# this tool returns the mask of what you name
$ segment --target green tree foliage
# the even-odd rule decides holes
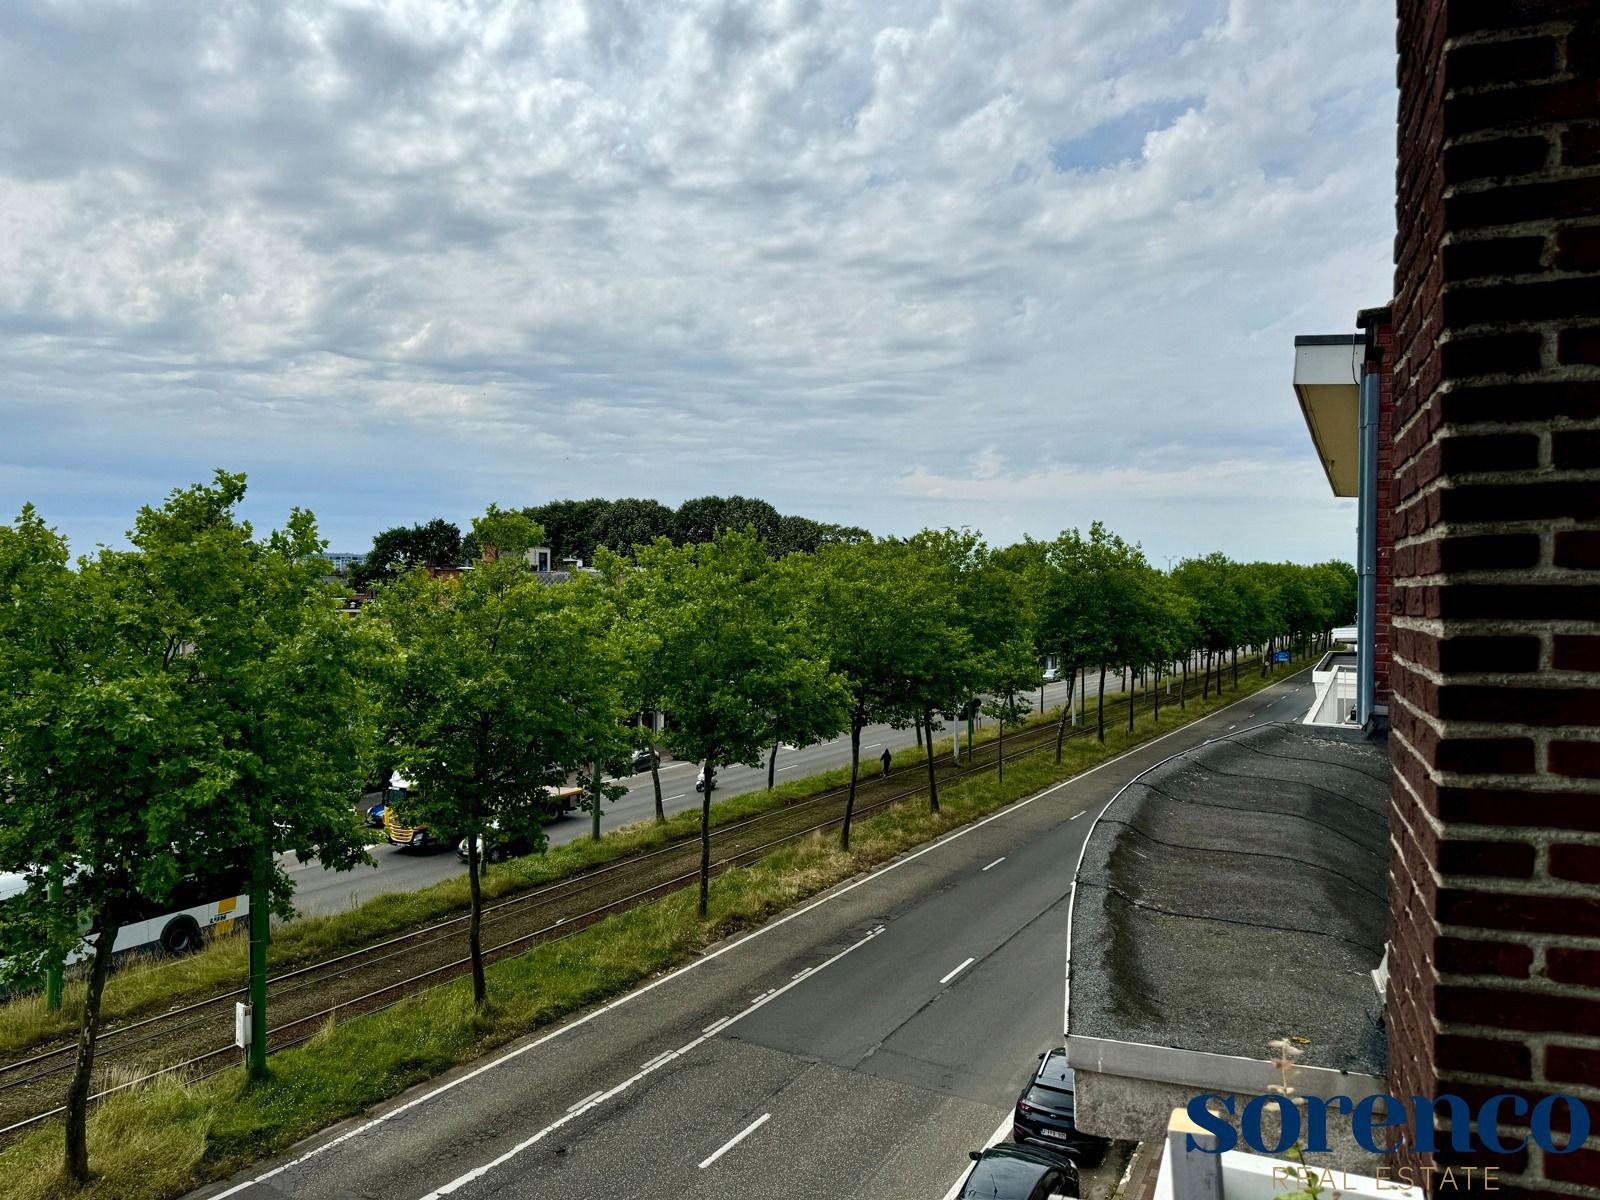
[[[595,522],[592,530],[595,547],[592,557],[598,557],[598,547],[604,547],[618,554],[631,556],[636,546],[653,544],[658,538],[671,536],[674,528],[674,513],[670,508],[652,499],[624,498],[611,503]]]
[[[218,473],[213,483],[172,492],[164,506],[140,510],[126,550],[103,549],[69,569],[65,545],[27,508],[0,540],[0,574],[11,599],[0,622],[0,778],[5,781],[0,868],[25,874],[29,890],[9,911],[4,930],[7,971],[24,974],[76,947],[88,922],[89,976],[76,1065],[66,1099],[66,1173],[76,1182],[88,1178],[84,1120],[113,931],[131,920],[143,900],[160,905],[184,880],[255,878],[255,916],[264,934],[267,904],[287,916],[293,887],[277,858],[288,851],[342,870],[367,859],[349,804],[364,777],[372,732],[366,665],[376,650],[365,630],[338,613],[335,597],[321,583],[320,540],[310,513],[294,510],[285,528],[259,540],[235,512],[245,493],[244,476]],[[48,898],[52,875],[63,882],[60,901]]]
[[[661,654],[660,699],[675,721],[666,739],[676,756],[701,763],[707,786],[702,800],[700,910],[704,917],[708,900],[710,806],[717,768],[730,762],[757,766],[772,737],[771,713],[778,708],[812,714],[811,725],[819,730],[844,723],[842,686],[819,654],[803,616],[787,610],[788,592],[761,539],[744,533],[726,533],[709,542],[679,548],[664,539],[639,552],[640,580]]]
[[[376,583],[388,582],[397,574],[417,565],[441,568],[461,566],[466,558],[459,526],[441,518],[437,518],[424,524],[392,527],[377,534],[364,561],[351,569],[351,584],[358,589],[365,589]]]
[[[390,629],[400,653],[386,693],[389,746],[396,764],[414,783],[401,805],[400,819],[467,842],[470,904],[468,933],[475,1001],[482,1005],[486,996],[481,945],[480,848],[498,840],[543,843],[543,823],[557,814],[549,794],[574,773],[619,756],[623,749],[622,702],[611,629],[613,610],[598,585],[586,580],[559,586],[541,585],[523,558],[503,554],[494,562],[481,562],[457,578],[434,578],[414,570],[388,587],[370,611]],[[495,530],[506,514],[490,513],[480,524],[480,537]]]

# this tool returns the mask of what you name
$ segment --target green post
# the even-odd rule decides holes
[[[249,938],[249,974],[250,1042],[247,1055],[247,1073],[252,1080],[264,1079],[267,1072],[267,957],[270,940],[269,907],[264,866],[258,858],[250,889]]]
[[[600,763],[596,760],[593,764],[591,790],[592,788],[592,834],[593,840],[597,841],[601,839],[601,792]]]
[[[63,959],[59,956],[53,956],[47,969],[46,980],[46,998],[48,1011],[59,1011],[62,1004],[63,982]],[[51,867],[48,889],[48,899],[52,911],[58,911],[63,902],[63,890],[60,866],[58,862]]]

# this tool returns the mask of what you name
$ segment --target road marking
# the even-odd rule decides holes
[[[993,867],[998,865],[1005,860],[1007,856],[1001,856],[981,869],[982,872],[986,872]]]
[[[960,827],[918,849],[821,896],[815,900],[644,985],[566,1023],[346,1131],[261,1174],[242,1181],[210,1198],[222,1200],[268,1181],[462,1085],[519,1058],[553,1040],[566,1035],[712,961],[805,916],[871,882],[992,823],[1025,810],[1030,805],[1171,737],[1177,736],[1254,697],[1245,697],[1187,724],[1171,730],[965,826]],[[817,967],[819,971],[886,929],[880,925],[859,942]],[[535,1135],[518,1152],[560,1126],[554,1126]],[[1295,677],[1290,675],[1263,690],[1268,691]],[[754,1006],[729,1021],[741,1019]]]
[[[778,774],[782,772],[792,770],[797,768],[798,764],[797,764],[776,768]]]
[[[946,984],[958,974],[975,961],[974,957],[969,957],[939,980],[941,986]]]
[[[661,1065],[676,1055],[677,1051],[669,1050],[656,1056],[644,1064],[641,1069],[647,1071]],[[598,1092],[587,1099],[597,1099],[604,1092]]]
[[[881,747],[883,743],[872,743],[861,747],[862,750],[867,750]]]
[[[696,764],[690,761],[678,761],[676,762],[662,764],[657,768],[658,772],[664,772],[670,770],[695,766]]]
[[[1075,820],[1085,815],[1085,810],[1077,813],[1068,818],[1069,821]]]
[[[527,1149],[591,1110],[620,1095],[668,1061],[685,1055],[710,1040],[710,1033],[703,1033],[677,1049],[660,1056],[620,1083],[571,1109],[563,1116],[503,1153],[489,1162],[468,1171],[426,1195],[422,1200],[437,1200],[486,1175],[491,1171],[518,1156]],[[720,1023],[718,1028],[723,1029],[741,1020],[802,982],[799,977],[784,985],[761,995],[742,1011]],[[810,974],[817,974],[880,935],[885,927],[879,926],[854,943],[817,966]],[[342,1136],[340,1140],[360,1132],[393,1114],[386,1114]],[[218,1195],[214,1200],[218,1200],[252,1184],[245,1183]],[[537,1042],[521,1048],[512,1054],[531,1048]],[[541,1043],[554,1034],[538,1039]],[[497,1061],[503,1061],[512,1055],[508,1055]],[[309,1154],[296,1161],[303,1161]],[[706,1162],[714,1161],[716,1156]],[[616,1004],[605,1006],[611,1008]]]
[[[603,1095],[603,1091],[597,1091],[570,1106],[567,1110],[569,1113],[588,1105]]]
[[[685,797],[686,793],[685,793],[664,797],[663,802],[679,799]]]
[[[751,1134],[771,1118],[771,1112],[766,1112],[707,1158],[698,1164],[699,1169],[704,1170],[715,1162],[723,1155]]]
[[[713,1033],[729,1022],[731,1018],[727,1017],[723,1017],[704,1028],[702,1032],[706,1034]]]

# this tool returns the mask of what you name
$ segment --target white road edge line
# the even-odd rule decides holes
[[[710,1034],[703,1033],[681,1047],[661,1055],[624,1081],[599,1094],[587,1104],[570,1110],[563,1116],[490,1161],[465,1173],[426,1195],[422,1200],[437,1200],[482,1177],[580,1116],[621,1094],[669,1061],[684,1055],[710,1040]],[[721,1030],[731,1026],[799,984],[803,979],[794,979],[787,984],[761,995],[742,1011],[720,1024]],[[811,975],[821,971],[878,936],[884,930],[880,927],[819,965]]]
[[[1001,856],[982,868],[981,867],[981,872],[985,872],[1005,861],[1007,856]]]
[[[983,1148],[985,1150],[999,1143],[1011,1129],[1015,1114],[1008,1114],[986,1142]],[[970,1162],[961,1172],[957,1180],[947,1192],[942,1200],[956,1200],[971,1168]]]
[[[965,961],[949,972],[938,981],[941,986],[946,984],[957,975],[976,960],[972,957],[968,957]]]
[[[498,1068],[670,982],[879,878],[1052,794],[1149,747],[1181,733],[1277,686],[1271,683],[1265,689],[1143,743],[974,822],[961,827],[838,888],[829,891],[812,902],[702,956],[673,971],[403,1103],[353,1127],[258,1176],[248,1179],[212,1196],[209,1200],[223,1200],[275,1177],[373,1129],[477,1077]],[[1295,676],[1286,676],[1278,685]]]
[[[771,1118],[771,1112],[766,1112],[703,1161],[698,1164],[699,1169],[704,1170],[715,1162],[728,1151],[738,1144]]]
[[[586,1106],[603,1095],[603,1091],[597,1091],[570,1106],[567,1111],[572,1112]]]

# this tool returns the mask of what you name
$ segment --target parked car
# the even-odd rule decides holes
[[[642,747],[634,750],[632,756],[632,771],[636,773],[652,766],[652,759],[657,766],[660,761],[659,753],[648,747]]]
[[[1042,674],[1042,680],[1046,683],[1051,683],[1055,682],[1061,678],[1061,673],[1059,667],[1052,666],[1045,669]]]
[[[1079,1179],[1077,1169],[1071,1162],[1044,1148],[1027,1145],[1003,1143],[982,1151],[969,1152],[973,1163],[957,1194],[963,1200],[1073,1200],[1079,1196]]]
[[[1085,1166],[1098,1165],[1104,1158],[1109,1143],[1106,1139],[1079,1131],[1074,1123],[1074,1091],[1073,1072],[1068,1065],[1064,1047],[1041,1054],[1039,1066],[1019,1097],[1015,1108],[1013,1136],[1018,1143],[1034,1143],[1046,1146]]]

